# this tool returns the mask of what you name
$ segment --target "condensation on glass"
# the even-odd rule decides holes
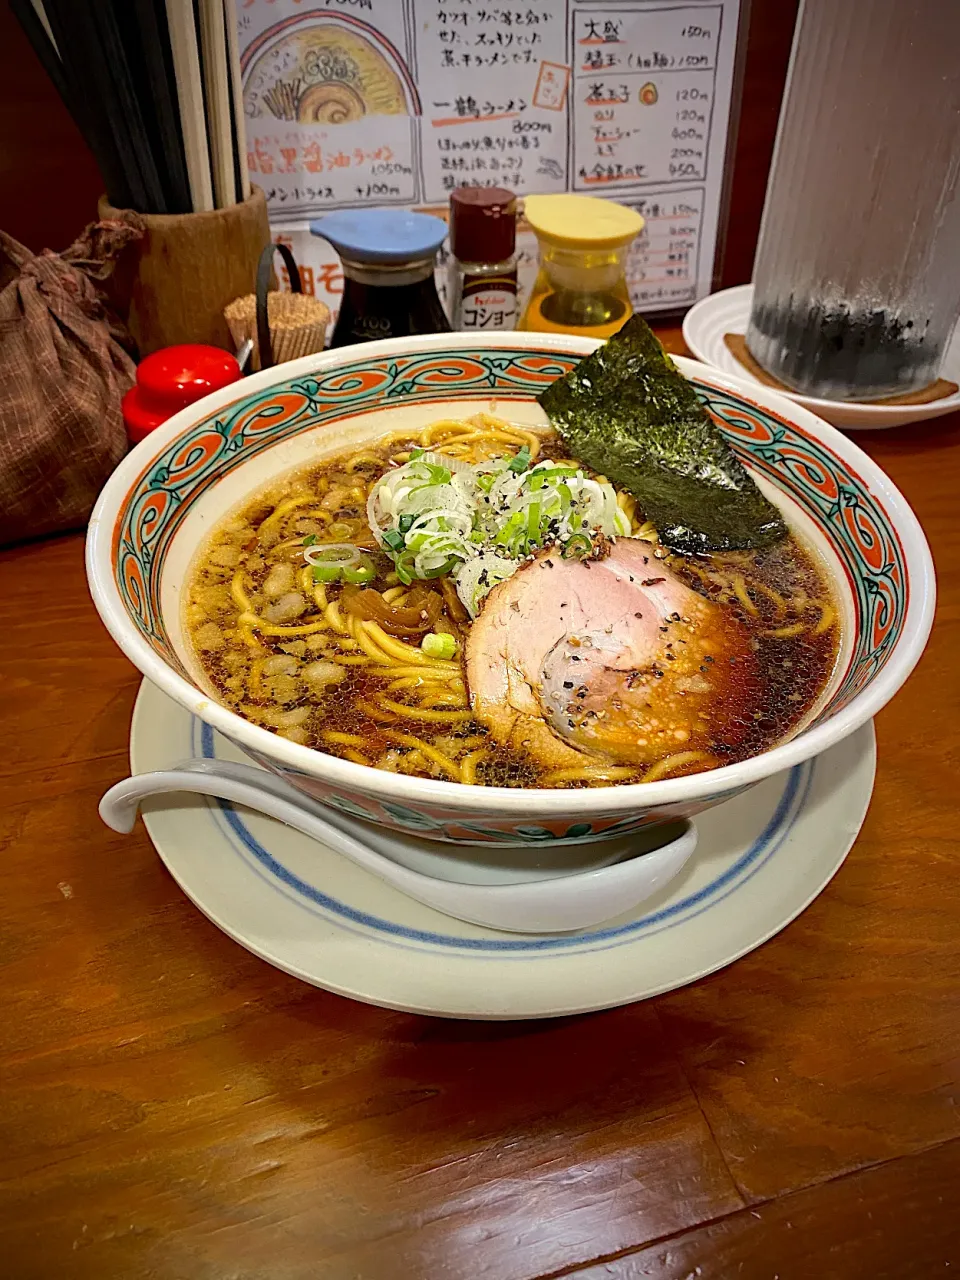
[[[755,293],[746,342],[760,364],[794,390],[825,398],[847,400],[874,399],[914,391],[936,380],[960,307],[960,0],[802,0],[754,270]]]

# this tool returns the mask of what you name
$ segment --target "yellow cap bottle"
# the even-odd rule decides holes
[[[539,332],[563,332],[605,339],[619,330],[633,312],[626,284],[624,266],[627,250],[644,226],[644,219],[632,209],[604,199],[570,194],[526,196],[523,214],[538,237],[539,273],[519,328]]]

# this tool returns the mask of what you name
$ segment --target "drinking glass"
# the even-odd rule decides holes
[[[751,353],[765,369],[795,391],[823,398],[860,401],[905,394],[934,382],[960,309],[960,1],[942,0],[802,0],[754,268],[755,292],[746,340]]]

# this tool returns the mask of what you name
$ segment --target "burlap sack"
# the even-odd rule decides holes
[[[63,255],[45,251],[37,256],[0,231],[0,544],[84,526],[99,489],[128,447],[121,416],[121,397],[134,380],[135,364],[121,343],[125,336],[100,301],[95,283],[107,278],[122,247],[142,234],[135,221],[93,223]]]

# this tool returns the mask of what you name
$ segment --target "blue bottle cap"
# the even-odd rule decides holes
[[[448,233],[445,220],[427,214],[384,208],[335,211],[311,222],[310,232],[329,241],[341,256],[353,261],[374,264],[394,264],[431,257],[436,253]]]

